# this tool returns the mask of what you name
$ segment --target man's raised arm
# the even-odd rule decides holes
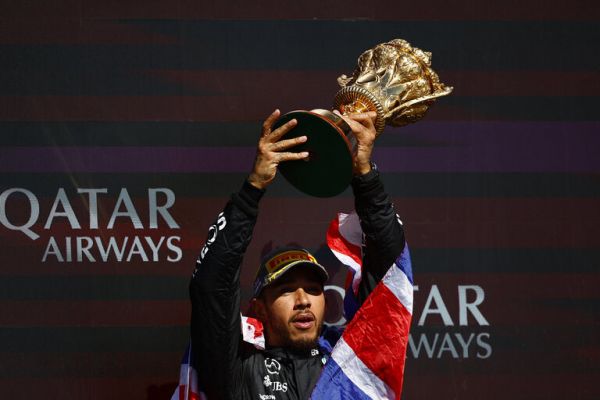
[[[386,193],[378,172],[371,161],[371,156],[376,136],[373,120],[375,113],[353,114],[344,117],[351,127],[357,139],[358,144],[356,153],[354,157],[354,177],[352,181],[352,187],[355,198],[355,208],[360,220],[362,230],[364,234],[363,263],[363,273],[358,295],[359,305],[363,302],[383,277],[392,264],[404,249],[405,241],[403,229],[400,221],[397,216],[390,198]]]
[[[190,295],[192,306],[191,328],[192,346],[201,387],[210,399],[237,398],[241,385],[241,368],[240,348],[241,338],[240,305],[240,268],[244,254],[250,242],[258,213],[258,204],[266,188],[274,179],[279,162],[288,160],[305,158],[308,154],[288,152],[286,150],[306,140],[306,137],[280,141],[278,140],[297,123],[293,120],[272,132],[270,128],[279,115],[277,109],[264,123],[253,170],[238,193],[232,195],[223,212],[218,215],[216,221],[209,228],[207,240],[197,260],[190,284]]]
[[[240,324],[240,268],[245,250],[250,242],[258,210],[258,203],[264,192],[245,182],[239,193],[232,195],[223,212],[219,214],[214,224],[210,226],[206,243],[199,255],[190,285],[190,295],[192,306],[191,328],[192,346],[201,387],[210,398],[227,398],[226,393],[235,393],[237,379],[230,379],[239,372],[240,361],[238,356],[241,335]]]

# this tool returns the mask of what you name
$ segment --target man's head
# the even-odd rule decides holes
[[[255,282],[254,289],[253,307],[257,317],[263,322],[267,344],[271,347],[287,347],[300,350],[305,350],[314,347],[319,336],[324,318],[325,300],[323,286],[328,277],[327,272],[308,251],[298,248],[281,248],[272,252],[265,257],[259,268]]]

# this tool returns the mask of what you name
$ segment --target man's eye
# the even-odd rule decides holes
[[[316,286],[307,287],[307,292],[314,295],[319,295],[321,294],[323,290],[321,286],[318,285]]]

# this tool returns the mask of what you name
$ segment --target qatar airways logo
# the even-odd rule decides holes
[[[458,285],[449,290],[445,291],[447,297],[443,297],[438,285],[434,284],[421,290],[418,284],[414,286],[415,305],[424,304],[423,308],[413,309],[413,319],[407,352],[408,357],[417,358],[440,359],[444,358],[463,359],[486,359],[492,356],[491,337],[489,331],[490,324],[482,311],[482,306],[485,300],[485,291],[481,286],[472,284],[466,285]]]
[[[429,286],[414,285],[414,302],[413,315],[407,351],[407,357],[417,359],[489,359],[492,355],[493,351],[489,329],[490,325],[482,310],[485,302],[485,291],[483,287],[473,284],[456,285],[441,291],[438,285],[434,284]],[[325,291],[339,296],[342,302],[346,291],[337,285],[327,285]],[[347,322],[339,312],[338,320],[329,322],[330,325],[342,326]]]
[[[182,251],[180,247],[181,237],[176,235],[153,237],[148,235],[149,231],[158,230],[160,226],[163,231],[165,226],[172,230],[178,230],[179,226],[169,211],[175,202],[175,193],[169,188],[147,188],[144,208],[148,213],[141,218],[126,188],[121,188],[118,193],[109,193],[108,188],[80,188],[71,194],[76,200],[70,200],[66,190],[62,187],[58,189],[52,205],[48,211],[42,210],[37,196],[30,190],[23,188],[11,188],[3,191],[0,195],[0,224],[7,229],[19,232],[34,241],[40,239],[46,230],[50,234],[40,258],[42,262],[130,262],[134,261],[149,262],[165,261],[174,263],[182,259]],[[132,234],[125,236],[112,233],[117,225],[128,230],[132,227],[136,233],[145,229],[145,234]],[[104,220],[99,217],[99,208],[112,210],[108,219]],[[84,216],[78,216],[74,210],[73,204],[83,207],[88,213]],[[117,195],[116,204],[109,208],[103,203]],[[84,229],[93,234],[87,235],[77,234]],[[23,209],[27,210],[25,221],[21,216]],[[12,202],[17,203],[18,207],[7,207]],[[19,215],[10,215],[9,209],[13,212]],[[75,204],[78,200],[84,204]],[[68,227],[65,233],[64,225]]]

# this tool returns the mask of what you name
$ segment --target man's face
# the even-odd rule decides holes
[[[317,272],[307,268],[297,267],[287,272],[283,276],[272,284],[264,288],[260,297],[255,300],[255,310],[259,319],[263,322],[267,344],[271,347],[289,347],[301,350],[309,349],[314,347],[320,334],[324,316],[325,306],[325,299],[322,282]]]

